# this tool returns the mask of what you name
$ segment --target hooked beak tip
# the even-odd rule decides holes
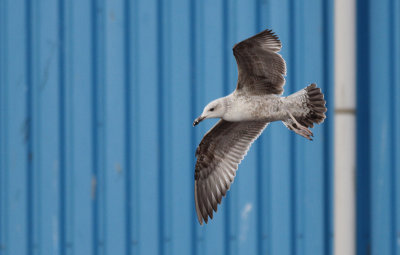
[[[198,116],[198,118],[194,120],[193,125],[193,127],[197,125],[203,120],[206,118],[200,116],[199,118]]]

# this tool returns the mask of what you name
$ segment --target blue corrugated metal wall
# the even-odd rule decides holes
[[[0,254],[280,254],[330,254],[332,249],[332,201],[331,197],[333,100],[332,35],[332,2],[315,0],[221,0],[217,1],[155,0],[95,0],[91,1],[49,0],[0,0]],[[240,167],[237,179],[214,220],[206,226],[199,227],[195,216],[193,199],[194,151],[202,136],[214,121],[208,121],[193,129],[191,123],[207,102],[235,89],[237,71],[231,48],[235,43],[266,28],[272,28],[280,37],[284,45],[282,51],[289,67],[285,95],[316,81],[326,94],[329,112],[325,124],[314,128],[315,141],[311,142],[290,132],[280,123],[272,124],[255,144]]]
[[[398,130],[400,129],[400,40],[400,0],[358,0],[358,78],[357,101],[358,117],[357,122],[358,140],[357,145],[358,149],[357,188],[358,195],[357,214],[357,254],[375,254],[400,254],[400,138]]]

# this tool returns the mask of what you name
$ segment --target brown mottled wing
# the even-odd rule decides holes
[[[229,122],[221,119],[203,138],[196,151],[197,162],[195,168],[195,203],[198,219],[201,225],[203,220],[207,223],[208,217],[213,218],[213,210],[217,212],[217,205],[221,203],[222,197],[225,195],[234,179],[239,164],[246,154],[251,145],[262,132],[268,123],[260,121],[236,122]]]
[[[270,30],[266,30],[233,46],[233,51],[238,67],[238,81],[236,91],[239,92],[256,95],[265,94],[282,94],[285,82],[284,75],[286,75],[286,64],[283,58],[277,53],[281,48],[281,43],[278,37]]]

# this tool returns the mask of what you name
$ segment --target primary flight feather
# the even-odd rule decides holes
[[[269,122],[281,121],[292,131],[310,140],[313,134],[309,129],[315,123],[319,124],[324,122],[326,109],[324,97],[320,89],[313,84],[287,97],[279,97],[283,92],[283,87],[285,83],[286,64],[279,52],[282,46],[278,37],[270,30],[266,30],[235,45],[233,51],[238,67],[238,78],[236,90],[228,96],[214,100],[205,107],[202,114],[194,121],[193,126],[208,118],[221,118],[205,135],[196,150],[195,182],[194,189],[196,211],[199,223],[208,222],[208,217],[213,218],[213,212],[217,210],[220,203],[233,182],[238,166],[252,144],[267,126]]]

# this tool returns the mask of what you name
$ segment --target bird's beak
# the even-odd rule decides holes
[[[193,125],[194,126],[198,125],[201,121],[205,119],[205,117],[201,116],[200,116],[194,120]]]

